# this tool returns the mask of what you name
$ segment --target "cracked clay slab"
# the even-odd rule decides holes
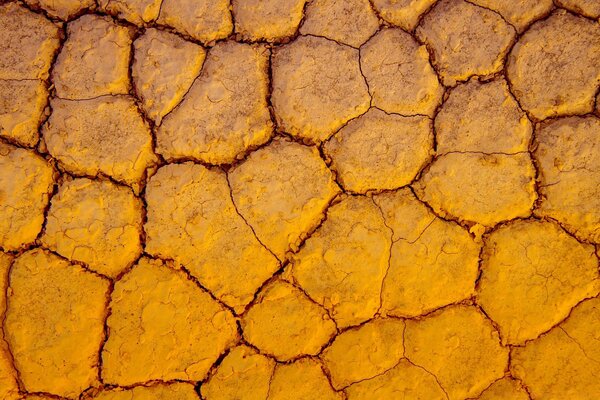
[[[509,0],[505,1],[491,0],[468,0],[472,3],[489,9],[497,12],[509,23],[515,27],[518,32],[522,32],[531,25],[531,23],[545,16],[553,7],[553,0]]]
[[[52,80],[55,86],[57,97],[68,99],[89,99],[104,95],[128,94],[130,86],[128,71],[133,30],[121,25],[117,24],[110,18],[93,15],[85,15],[67,25],[67,39],[59,54],[52,72]]]
[[[32,151],[7,145],[0,142],[0,246],[5,250],[16,250],[34,241],[40,232],[44,221],[44,212],[53,189],[55,172],[51,165],[43,158]]]
[[[303,292],[289,283],[279,280],[275,280],[265,287],[258,296],[255,302],[241,320],[241,324],[245,339],[263,353],[270,355],[281,361],[288,361],[304,355],[316,355],[321,349],[336,333],[336,326],[324,308],[311,301]]]
[[[492,325],[477,308],[469,306],[451,306],[429,315],[424,319],[407,321],[405,336],[405,355],[411,362],[436,376],[438,381],[446,393],[449,400],[463,399],[476,396],[496,380],[502,377],[508,364],[508,349],[501,346],[498,334]]]
[[[207,43],[227,37],[233,30],[232,16],[231,14],[229,0],[196,0],[192,1],[182,0],[163,0],[160,7],[160,14],[157,21],[159,24],[169,26],[179,32],[203,43]]]
[[[15,400],[20,399],[19,390],[16,371],[14,370],[12,356],[4,335],[0,336],[0,398],[8,400]],[[0,320],[4,320],[6,305],[6,294],[8,286],[9,271],[14,257],[7,253],[0,252]]]
[[[470,79],[467,83],[459,85],[451,90],[448,97],[442,106],[435,119],[435,125],[437,152],[441,154],[452,152],[506,153],[511,154],[527,151],[530,142],[533,129],[532,124],[510,92],[508,85],[504,79],[499,79],[488,82],[480,82],[475,79]]]
[[[532,398],[584,398],[593,393],[600,393],[600,382],[597,378],[600,373],[600,351],[597,344],[600,321],[600,301],[597,297],[581,303],[573,309],[568,319],[551,330],[548,334],[528,343],[523,347],[515,347],[512,353],[512,359],[511,372],[529,388]]]
[[[232,0],[232,12],[235,19],[235,32],[243,38],[247,40],[256,41],[264,40],[273,41],[291,36],[295,33],[303,17],[303,12],[306,0]]]
[[[594,106],[594,98],[600,82],[600,27],[598,23],[563,11],[554,13],[548,18],[536,23],[520,37],[508,56],[506,68],[506,73],[513,92],[523,108],[538,119],[563,115],[588,113],[592,111]],[[582,54],[589,55],[582,58]]]
[[[111,297],[110,314],[107,321],[109,335],[102,352],[102,377],[105,382],[125,386],[152,380],[168,381],[173,379],[196,381],[203,380],[211,366],[223,352],[237,340],[237,329],[233,315],[186,276],[184,272],[156,260],[143,258],[116,284]]]
[[[323,370],[321,364],[309,358],[305,358],[290,364],[278,364],[273,375],[270,386],[268,400],[309,399],[332,400],[343,400],[342,394],[334,391],[330,384],[328,379]],[[294,393],[290,396],[289,382],[294,382]]]
[[[504,57],[516,35],[515,29],[496,13],[488,9],[474,5],[464,0],[440,0],[424,18],[416,31],[417,37],[424,41],[433,51],[434,57],[434,64],[446,86],[453,86],[459,81],[464,81],[475,75],[488,76],[502,70]]]
[[[255,292],[279,267],[279,261],[256,238],[251,228],[238,213],[233,202],[225,173],[218,170],[210,170],[200,165],[186,163],[162,167],[150,180],[146,188],[147,221],[144,228],[146,235],[146,251],[151,254],[171,259],[182,265],[219,299],[240,313],[252,299]]]
[[[11,79],[17,80],[26,79],[47,79],[51,63],[55,52],[59,47],[59,28],[41,15],[34,13],[15,3],[0,4],[0,55],[0,80]]]
[[[600,278],[595,250],[592,245],[581,243],[562,230],[558,225],[548,222],[533,221],[514,221],[496,230],[487,238],[482,258],[482,272],[477,291],[478,302],[489,317],[497,323],[504,343],[521,344],[527,340],[534,339],[565,318],[573,307],[583,299],[597,295],[600,291]]]
[[[33,147],[39,139],[38,128],[43,118],[48,98],[48,94],[46,86],[41,80],[4,80],[0,79],[0,136],[16,142],[24,146]]]
[[[393,241],[389,263],[389,267],[382,285],[380,312],[384,315],[391,315],[399,317],[412,317],[424,314],[440,307],[466,299],[474,294],[474,287],[478,274],[479,253],[481,248],[464,228],[453,222],[444,220],[436,216],[423,204],[417,200],[409,189],[403,189],[396,192],[385,192],[374,197],[374,201],[380,208],[387,224],[393,232]]]
[[[157,152],[169,160],[191,158],[210,164],[229,164],[242,157],[247,150],[263,144],[269,140],[272,134],[273,127],[267,103],[268,91],[268,78],[267,74],[269,50],[261,45],[251,45],[228,41],[217,44],[209,50],[200,75],[195,81],[181,102],[163,121],[156,134],[157,140]]]
[[[272,359],[260,354],[252,348],[245,345],[240,345],[229,352],[217,368],[215,373],[209,378],[207,382],[202,384],[200,390],[202,397],[207,400],[228,400],[233,399],[244,400],[265,399],[268,397],[269,389],[276,362]]]
[[[537,197],[534,185],[535,171],[528,153],[514,155],[469,153],[450,153],[436,159],[413,186],[419,198],[430,205],[438,214],[463,221],[471,221],[486,226],[492,226],[502,221],[530,215],[534,202]]]
[[[53,112],[43,128],[43,137],[49,153],[57,159],[67,170],[76,175],[95,176],[101,173],[137,188],[148,167],[152,166],[157,160],[152,148],[152,139],[148,125],[143,119],[133,99],[128,96],[103,96],[92,100],[72,100],[52,99],[51,104]]]
[[[67,397],[74,397],[91,385],[98,384],[98,354],[104,335],[104,322],[109,285],[109,281],[68,262],[44,250],[36,249],[23,254],[15,260],[11,270],[9,281],[11,289],[7,300],[8,304],[4,326],[7,332],[6,339],[10,346],[20,378],[26,390],[30,392],[44,392]]]
[[[349,386],[355,383],[373,378],[384,373],[396,365],[404,355],[404,342],[403,338],[405,325],[404,321],[399,319],[374,319],[356,328],[351,328],[338,335],[329,347],[325,349],[321,357],[325,366],[330,373],[332,384],[338,390]]]
[[[288,251],[297,249],[310,231],[315,229],[322,218],[329,203],[340,191],[335,183],[331,172],[320,157],[317,149],[281,139],[274,142],[252,153],[245,161],[233,168],[229,174],[233,199],[240,213],[254,230],[259,240],[281,260],[285,258]]]
[[[370,104],[370,98],[366,82],[360,70],[358,50],[324,38],[309,36],[301,36],[293,42],[274,50],[272,62],[272,102],[278,125],[283,131],[297,137],[313,142],[319,142],[326,139],[339,129],[348,121],[366,112]]]
[[[542,200],[536,214],[553,218],[561,222],[572,233],[582,240],[600,243],[600,119],[593,116],[585,117],[568,117],[550,121],[541,125],[536,134],[537,145],[534,154],[540,169],[540,191]]]
[[[387,28],[380,31],[361,47],[360,52],[361,69],[369,87],[373,105],[389,113],[396,113],[404,115],[411,115],[420,114],[432,116],[441,99],[443,92],[439,79],[431,65],[428,51],[426,47],[418,43],[413,36],[399,29]]]
[[[421,400],[447,400],[448,396],[436,380],[435,376],[423,368],[411,363],[408,359],[404,358],[399,361],[394,367],[373,378],[364,380],[354,384],[345,389],[348,400],[374,400],[398,398],[402,399]]]
[[[139,25],[155,21],[158,17],[160,10],[161,0],[98,0],[98,2],[100,9],[110,14],[128,21],[134,24]]]
[[[158,383],[151,386],[137,386],[130,389],[121,389],[119,388],[106,390],[91,398],[97,400],[197,400],[198,397],[193,384],[182,382],[175,382],[167,384],[163,383]]]
[[[95,4],[94,0],[25,0],[26,3],[35,9],[42,9],[47,12],[50,16],[64,20],[69,20],[82,12],[93,8]]]
[[[340,328],[358,324],[373,317],[380,307],[381,284],[388,268],[389,252],[391,241],[391,233],[387,227],[377,206],[367,197],[347,197],[328,209],[327,218],[318,231],[308,238],[301,250],[291,258],[289,276],[305,290],[310,297],[327,309]]]
[[[516,380],[505,377],[491,384],[478,398],[478,400],[502,400],[506,399],[517,400],[531,400],[528,392],[524,389],[523,384]]]
[[[345,189],[353,192],[364,193],[370,190],[394,189],[410,184],[427,162],[433,152],[433,139],[432,122],[428,117],[420,116],[406,117],[396,114],[389,114],[373,107],[365,114],[350,122],[325,143],[324,152],[331,160],[331,168],[336,171],[338,180]],[[365,152],[366,147],[369,151]]]
[[[154,28],[150,28],[134,42],[134,58],[132,66],[132,79],[137,93],[140,97],[144,109],[149,118],[153,120],[156,125],[160,125],[162,118],[173,110],[181,101],[200,72],[206,55],[205,50],[200,46],[183,39],[174,34]]]
[[[97,181],[84,178],[65,182],[61,184],[56,195],[52,199],[43,236],[41,240],[46,247],[73,261],[84,262],[90,269],[107,276],[114,277],[133,264],[143,250],[140,241],[142,225],[142,203],[129,188],[116,185],[109,181]]]
[[[318,36],[323,36],[329,39],[354,47],[359,47],[369,39],[376,31],[379,27],[379,21],[370,4],[370,0],[313,0],[306,6],[305,19],[300,29],[301,34],[308,34]]]
[[[425,13],[435,4],[437,0],[372,0],[373,7],[377,10],[380,16],[386,21],[401,28],[406,31],[413,31],[417,25],[421,16]]]
[[[600,3],[594,0],[556,0],[557,4],[575,13],[580,14],[589,18],[596,19],[600,18]]]

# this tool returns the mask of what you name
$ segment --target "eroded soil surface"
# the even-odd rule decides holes
[[[600,1],[585,0],[0,0],[0,399],[163,400],[438,400],[600,400]]]

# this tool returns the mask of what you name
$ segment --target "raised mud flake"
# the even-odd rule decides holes
[[[193,384],[180,382],[173,383],[157,383],[151,386],[139,386],[128,389],[117,388],[113,389],[105,390],[92,398],[95,400],[199,400]]]
[[[133,30],[127,27],[116,24],[111,18],[94,15],[85,15],[67,25],[68,38],[57,58],[52,74],[52,80],[56,89],[56,95],[61,98],[72,99],[89,99],[104,95],[128,94],[130,86],[128,71]]]
[[[39,80],[0,80],[0,136],[13,140],[24,146],[34,146],[37,142],[39,138],[38,131],[38,127],[42,119],[47,102],[48,93],[45,84]]]
[[[437,217],[424,205],[417,200],[408,188],[399,191],[383,193],[374,197],[374,201],[380,207],[387,224],[394,232],[394,241],[391,251],[390,265],[383,286],[381,297],[381,314],[388,315],[415,317],[443,306],[466,299],[473,295],[477,278],[480,247],[464,228],[453,222],[445,221]]]
[[[373,378],[362,381],[354,384],[345,389],[348,400],[369,400],[392,399],[429,400],[447,400],[448,398],[432,374],[414,365],[406,359],[402,359],[395,366],[384,373]]]
[[[204,43],[208,43],[220,39],[227,37],[233,30],[232,16],[231,16],[229,0],[196,0],[192,1],[184,0],[163,0],[160,7],[160,14],[157,23],[169,26],[182,33]]]
[[[85,388],[98,383],[98,353],[103,337],[103,323],[106,312],[105,305],[109,287],[109,282],[48,252],[37,249],[25,253],[15,260],[10,275],[10,289],[5,324],[5,335],[14,356],[16,366],[25,389],[30,392],[44,392],[66,397],[77,397]]]
[[[165,118],[157,131],[157,151],[168,159],[191,158],[213,164],[223,164],[232,163],[251,148],[261,145],[271,138],[273,127],[267,102],[268,94],[268,50],[263,45],[251,45],[228,41],[219,43],[209,51],[201,74],[192,86],[180,105]]]
[[[334,391],[331,386],[319,363],[309,358],[305,358],[290,364],[278,364],[273,375],[270,386],[268,400],[298,400],[309,399],[332,400],[343,400],[342,394]]]
[[[513,400],[531,400],[529,395],[519,382],[513,379],[506,377],[495,382],[482,393],[476,400],[504,400],[508,399]]]
[[[542,199],[540,206],[535,212],[541,216],[551,217],[561,222],[566,228],[580,239],[600,243],[600,119],[592,116],[586,117],[569,117],[542,124],[536,134],[537,147],[534,154],[540,169],[540,192]]]
[[[136,188],[149,167],[157,162],[157,158],[152,149],[152,140],[149,128],[141,116],[133,100],[127,96],[105,96],[96,99],[77,101],[55,99],[51,101],[52,113],[43,129],[43,137],[49,152],[53,156],[69,171],[77,175],[95,176],[102,173]]]
[[[438,158],[416,183],[414,187],[419,198],[429,204],[435,212],[444,216],[478,223],[484,226],[493,226],[499,222],[519,217],[526,217],[530,215],[536,196],[534,184],[535,171],[528,154],[505,155],[501,154],[488,155],[473,153],[450,153]]]
[[[436,376],[439,382],[447,393],[450,400],[462,399],[476,396],[494,381],[502,377],[508,364],[508,350],[502,347],[497,333],[490,322],[473,306],[453,306],[431,314],[422,320],[407,320],[405,335],[405,355],[410,361]]]
[[[508,1],[488,0],[469,0],[470,2],[497,12],[520,32],[524,31],[532,22],[545,16],[553,7],[553,0],[512,0]]]
[[[327,309],[340,328],[359,324],[373,317],[379,308],[381,283],[388,268],[389,253],[391,234],[385,223],[377,206],[367,197],[346,197],[341,202],[330,207],[327,211],[327,218],[319,229],[305,243],[301,250],[292,257],[288,271],[292,279],[300,285],[310,297]]]
[[[399,29],[388,28],[381,31],[360,48],[362,70],[367,80],[374,105],[387,112],[407,115],[422,114],[431,116],[440,102],[443,94],[443,89],[429,61],[429,55],[425,46],[421,45],[409,34]]]
[[[203,399],[210,400],[228,400],[232,399],[243,400],[268,399],[268,395],[271,378],[273,374],[276,363],[271,359],[259,354],[253,349],[245,345],[241,345],[231,350],[221,363],[216,370],[215,374],[210,377],[207,382],[202,384],[200,388]]]
[[[434,63],[445,85],[452,86],[458,81],[463,81],[474,75],[491,75],[503,69],[503,59],[515,37],[516,33],[514,28],[506,23],[497,13],[462,0],[441,0],[436,4],[431,12],[426,15],[416,31],[417,36],[431,47],[435,56]]]
[[[347,190],[360,193],[364,193],[370,190],[393,189],[409,184],[428,161],[433,151],[433,136],[431,119],[423,116],[406,117],[395,114],[388,114],[374,107],[363,115],[351,121],[333,136],[324,146],[324,151],[332,161],[332,165],[342,186]]]
[[[531,123],[510,93],[507,83],[503,79],[499,79],[485,83],[473,79],[465,84],[459,85],[451,91],[436,117],[435,126],[438,153],[459,152],[505,153],[527,152],[533,128]]]
[[[114,277],[133,264],[142,250],[140,239],[142,220],[142,205],[129,188],[117,186],[109,181],[97,181],[84,178],[66,182],[61,185],[58,192],[52,199],[43,236],[41,240],[44,246],[71,260],[85,263],[90,269],[110,277]]]
[[[515,347],[512,353],[511,369],[514,375],[523,381],[528,388],[533,398],[570,399],[582,399],[593,398],[593,394],[600,393],[600,382],[597,378],[600,374],[600,348],[598,344],[598,332],[600,332],[600,300],[596,298],[584,302],[574,308],[569,318],[560,325],[554,328],[548,333],[522,347]]]
[[[287,361],[305,355],[315,355],[336,334],[336,327],[323,308],[312,302],[303,292],[286,282],[275,280],[262,290],[255,303],[243,317],[241,323],[244,334],[249,343],[261,350],[262,354],[269,354],[281,361]]]
[[[85,10],[93,8],[95,4],[94,0],[25,0],[26,3],[36,9],[40,8],[46,11],[50,16],[65,20],[70,19]]]
[[[158,261],[142,258],[136,266],[115,284],[110,305],[111,313],[106,322],[110,333],[102,352],[102,376],[105,382],[122,386],[155,380],[167,381],[176,380],[200,381],[204,379],[211,366],[223,352],[237,340],[237,331],[234,316],[197,286],[181,271],[176,270]]]
[[[159,15],[161,0],[98,0],[100,9],[108,13],[124,19],[134,24],[139,25],[155,21]]]
[[[593,246],[580,243],[553,223],[532,221],[517,221],[502,227],[492,233],[487,239],[482,262],[482,273],[477,292],[478,302],[489,317],[497,323],[504,343],[521,344],[527,340],[536,338],[566,317],[574,306],[583,299],[597,295],[600,291],[600,277],[598,271],[598,261],[595,256]]]
[[[206,52],[202,47],[168,32],[153,28],[149,28],[134,43],[134,59],[132,67],[132,77],[135,89],[140,98],[146,114],[154,121],[156,125],[160,125],[163,117],[174,109],[181,101],[200,72],[205,58]]]
[[[256,41],[261,40],[267,40],[271,41],[285,38],[294,35],[303,17],[303,11],[306,0],[232,0],[232,11],[235,18],[235,32],[240,34],[245,39]]]
[[[396,365],[403,356],[404,350],[403,336],[405,325],[404,321],[397,319],[375,319],[356,328],[352,328],[338,335],[333,342],[322,354],[321,358],[331,377],[332,385],[339,390],[357,382],[372,378],[382,374]]]
[[[383,19],[390,23],[399,27],[406,31],[413,31],[417,25],[422,14],[424,14],[431,6],[435,4],[437,0],[372,0],[373,5]]]
[[[318,36],[323,36],[332,40],[355,47],[359,47],[364,43],[376,32],[379,27],[379,21],[372,9],[369,0],[314,0],[307,5],[305,12],[305,19],[300,29],[300,34],[310,34]]]
[[[59,46],[59,28],[41,15],[34,13],[12,2],[0,6],[0,55],[0,79],[12,79],[16,80],[31,79],[48,79],[48,72],[55,52]]]
[[[262,283],[268,279],[279,267],[279,262],[256,238],[251,229],[238,214],[232,201],[227,179],[223,172],[210,170],[200,165],[187,163],[162,167],[150,180],[146,188],[147,220],[145,226],[146,238],[146,249],[148,253],[174,260],[184,266],[209,290],[218,298],[238,312],[242,312]]]
[[[247,160],[234,168],[229,174],[233,198],[241,214],[252,227],[261,241],[282,261],[288,251],[297,249],[308,233],[316,227],[322,218],[330,202],[339,192],[330,172],[314,147],[308,147],[281,139],[275,141],[268,146],[252,153]]]
[[[569,114],[584,114],[592,111],[594,106],[594,97],[600,81],[600,26],[595,22],[561,11],[544,20],[534,24],[518,41],[508,57],[506,72],[514,93],[523,108],[538,119]]]
[[[41,230],[44,219],[44,213],[54,186],[54,170],[43,158],[31,151],[0,143],[0,246],[5,250],[17,250],[23,246],[33,242]]]
[[[291,43],[275,49],[273,54],[272,69],[273,88],[272,101],[278,124],[282,130],[300,138],[315,142],[324,141],[348,121],[366,112],[371,104],[368,89],[360,70],[358,50],[334,42],[324,38],[309,36],[301,36]]]
[[[14,369],[7,342],[4,339],[5,335],[0,335],[0,398],[7,400],[15,400],[20,399],[19,390],[17,379],[17,373]],[[8,286],[9,270],[14,257],[9,254],[0,251],[0,321],[4,321],[4,314],[6,307],[6,295]]]
[[[583,15],[587,17],[596,19],[600,18],[600,3],[595,0],[557,0],[557,4],[573,12]]]

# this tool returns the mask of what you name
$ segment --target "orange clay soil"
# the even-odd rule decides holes
[[[600,1],[589,0],[0,0],[0,400],[596,400],[600,397]]]

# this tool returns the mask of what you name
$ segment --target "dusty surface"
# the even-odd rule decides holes
[[[597,400],[600,395],[600,2],[591,0],[0,0],[0,400],[554,400]]]

